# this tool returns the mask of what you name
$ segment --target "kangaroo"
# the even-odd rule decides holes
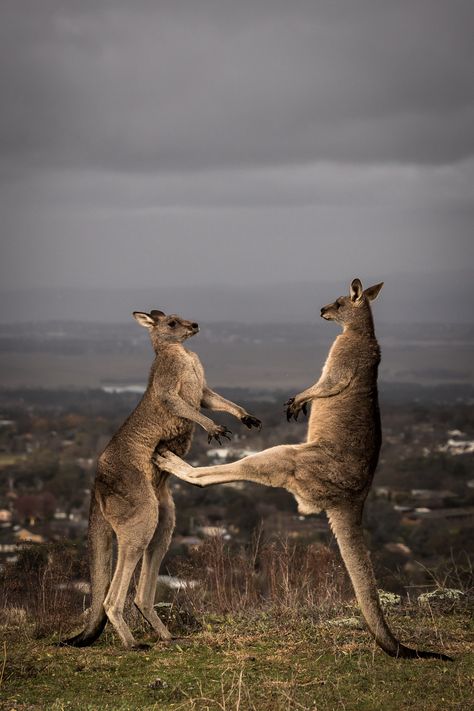
[[[88,533],[92,598],[84,631],[61,644],[79,647],[88,646],[100,636],[108,619],[112,624],[126,648],[140,648],[123,617],[124,605],[132,574],[139,560],[144,557],[134,603],[161,640],[169,640],[171,635],[154,610],[154,598],[160,564],[169,546],[175,523],[175,508],[167,480],[169,475],[160,471],[153,461],[154,450],[165,449],[183,456],[189,451],[195,424],[199,424],[208,434],[209,443],[214,438],[221,444],[221,437],[229,438],[230,430],[201,414],[200,407],[230,413],[249,428],[261,426],[261,422],[239,406],[225,399],[207,386],[203,368],[197,355],[184,347],[182,342],[199,332],[198,324],[174,315],[167,316],[162,311],[153,310],[149,313],[135,311],[133,315],[140,325],[148,329],[155,355],[146,390],[138,405],[113,437],[99,457],[94,487],[92,491]],[[118,543],[117,564],[112,578],[112,544],[114,532]]]
[[[239,480],[251,481],[270,486],[285,488],[295,496],[300,514],[308,514],[326,511],[368,628],[378,644],[386,653],[394,657],[451,659],[444,654],[412,649],[400,643],[392,633],[385,619],[380,605],[374,573],[361,525],[363,508],[376,469],[381,443],[381,427],[377,389],[377,379],[380,351],[375,335],[370,302],[376,298],[384,283],[380,283],[363,290],[360,279],[354,279],[350,286],[350,293],[321,308],[321,318],[339,323],[344,330],[334,341],[319,379],[315,384],[292,398],[285,405],[288,419],[295,418],[311,404],[307,438],[304,444],[275,446],[234,463],[194,468],[169,451],[157,457],[160,467],[187,482],[200,486]]]

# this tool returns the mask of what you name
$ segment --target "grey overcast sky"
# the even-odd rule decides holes
[[[467,279],[473,263],[474,171],[474,5],[472,0],[39,0],[2,0],[0,10],[0,197],[2,254],[0,278],[3,290],[51,286],[110,289],[178,285],[224,285],[249,286],[373,275],[446,273],[445,279]]]

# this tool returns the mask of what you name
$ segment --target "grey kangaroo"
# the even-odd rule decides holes
[[[350,286],[350,294],[320,309],[322,318],[340,323],[344,331],[332,345],[320,378],[316,383],[285,403],[288,419],[295,418],[311,404],[307,439],[304,444],[276,446],[233,463],[215,466],[193,468],[169,451],[157,457],[161,468],[192,484],[202,486],[239,480],[251,481],[270,486],[286,488],[296,499],[300,513],[309,514],[325,510],[338,543],[368,628],[378,644],[386,653],[394,657],[451,659],[443,654],[412,649],[402,644],[395,638],[387,624],[380,605],[373,569],[364,539],[361,523],[364,503],[371,485],[381,447],[381,428],[377,389],[377,379],[380,351],[375,335],[370,303],[376,298],[384,284],[378,284],[364,290],[359,279],[354,279]]]
[[[154,601],[159,568],[170,542],[175,523],[174,503],[167,483],[168,475],[160,471],[152,459],[155,451],[165,449],[180,455],[188,453],[196,423],[206,430],[209,441],[229,436],[230,432],[225,426],[218,425],[200,412],[200,407],[230,413],[249,428],[262,426],[260,421],[246,412],[243,408],[225,399],[207,386],[202,365],[197,355],[183,347],[183,341],[199,332],[198,324],[185,320],[177,315],[165,315],[162,311],[154,310],[149,313],[134,312],[135,319],[149,331],[155,355],[146,391],[135,409],[113,437],[99,458],[91,502],[89,524],[89,549],[92,601],[86,616],[84,631],[62,644],[81,647],[89,645],[98,638],[109,618],[126,648],[139,647],[123,617],[124,605],[132,574],[139,560],[143,557],[141,572],[134,603],[161,640],[171,639],[171,635],[154,610]],[[117,564],[112,578],[112,548],[113,532],[117,536],[118,548]]]

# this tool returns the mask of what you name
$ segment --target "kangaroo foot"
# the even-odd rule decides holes
[[[122,641],[123,646],[127,649],[140,649],[140,644],[135,639],[124,619],[121,611],[114,610],[112,607],[106,610],[107,617]]]
[[[163,470],[186,480],[186,477],[192,476],[193,468],[179,457],[168,451],[162,455],[155,454],[154,459],[159,467]]]
[[[137,601],[134,602],[136,607],[140,612],[144,618],[151,626],[156,634],[157,638],[164,641],[171,641],[172,636],[168,629],[156,613],[153,607],[146,606]]]

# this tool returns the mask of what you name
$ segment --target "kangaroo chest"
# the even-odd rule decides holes
[[[204,370],[197,356],[191,353],[187,353],[183,363],[183,369],[181,374],[179,394],[185,401],[194,406],[198,407],[201,403],[205,379],[204,378]]]
[[[336,386],[342,373],[346,373],[353,368],[351,383],[338,394],[331,397],[315,398],[312,403],[308,432],[308,441],[325,442],[332,451],[344,453],[344,458],[350,459],[354,457],[362,463],[366,459],[372,461],[375,453],[380,448],[380,421],[377,392],[378,345],[368,347],[363,343],[355,350],[353,364],[351,351],[341,336],[331,350],[323,370],[322,378]]]

